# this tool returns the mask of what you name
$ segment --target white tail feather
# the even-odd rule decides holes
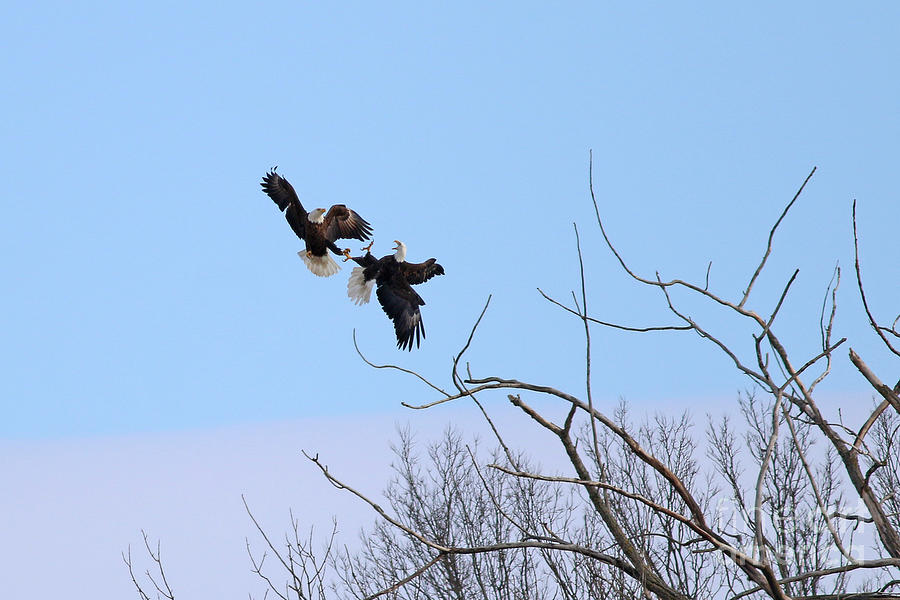
[[[367,282],[364,278],[364,269],[357,265],[352,271],[348,283],[348,297],[357,305],[361,305],[370,302],[371,293],[375,283],[374,279]]]
[[[314,274],[321,277],[327,277],[336,274],[341,268],[334,260],[331,256],[327,254],[321,257],[314,256],[308,256],[306,251],[301,251],[297,254],[303,261],[309,270]]]

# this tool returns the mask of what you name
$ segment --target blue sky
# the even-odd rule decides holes
[[[587,195],[587,150],[594,149],[596,189],[615,240],[643,272],[700,277],[713,259],[713,282],[726,291],[739,291],[763,247],[766,229],[814,164],[820,169],[778,242],[786,266],[773,265],[773,290],[794,263],[805,268],[798,288],[820,297],[836,260],[847,266],[849,199],[859,198],[873,285],[885,280],[880,298],[896,297],[897,263],[882,244],[897,216],[893,178],[900,128],[895,5],[771,4],[734,8],[703,3],[642,5],[572,4],[562,8],[520,3],[434,5],[428,3],[215,5],[170,3],[128,5],[35,3],[4,8],[4,77],[2,171],[8,210],[0,232],[0,268],[8,285],[3,300],[3,398],[11,404],[0,435],[25,438],[179,429],[308,416],[394,410],[398,402],[381,391],[390,378],[376,377],[355,357],[349,337],[353,326],[375,360],[396,360],[441,374],[489,292],[496,296],[476,356],[488,367],[565,382],[579,375],[567,350],[578,324],[546,307],[535,286],[564,297],[577,283],[571,222],[578,221],[586,238],[593,303],[599,316],[627,321],[663,318],[658,298],[629,286],[598,241]],[[376,252],[387,253],[394,238],[406,241],[412,261],[437,256],[448,274],[423,286],[428,343],[410,357],[393,350],[390,325],[376,306],[354,307],[345,299],[346,271],[328,281],[311,278],[295,255],[300,245],[257,184],[263,172],[276,163],[310,206],[349,203],[375,225]],[[739,386],[726,369],[700,377],[673,355],[669,340],[610,337],[609,395],[652,401],[661,394],[717,396]],[[653,378],[633,359],[636,351],[652,361]]]
[[[312,419],[409,418],[398,402],[431,399],[412,381],[364,366],[353,350],[350,332],[356,327],[362,349],[376,362],[398,362],[442,380],[488,294],[494,299],[471,355],[474,374],[527,378],[578,392],[583,388],[581,324],[540,299],[536,286],[564,300],[579,285],[572,222],[578,222],[587,259],[589,304],[596,317],[640,325],[670,322],[659,297],[630,283],[601,243],[588,193],[588,150],[593,149],[595,187],[611,236],[641,273],[702,280],[712,259],[711,288],[739,295],[764,248],[767,230],[813,166],[819,169],[776,240],[776,254],[750,305],[767,311],[795,266],[802,272],[778,330],[800,355],[816,352],[819,304],[837,261],[844,269],[838,329],[878,372],[896,376],[896,365],[866,329],[852,285],[851,199],[858,198],[864,268],[875,311],[889,321],[898,311],[896,160],[900,154],[900,48],[897,3],[770,2],[738,6],[716,3],[369,3],[29,3],[0,7],[2,108],[0,162],[6,218],[0,221],[0,339],[1,438],[22,453],[83,442],[121,453],[131,436],[218,432]],[[376,254],[388,253],[393,239],[406,241],[413,262],[436,256],[447,272],[422,286],[427,341],[411,354],[396,351],[391,326],[376,304],[357,308],[346,299],[347,268],[328,281],[312,277],[295,254],[302,246],[257,183],[273,164],[292,182],[308,208],[346,202],[375,226]],[[624,396],[648,411],[671,405],[717,406],[746,386],[724,359],[696,337],[640,337],[599,330],[594,333],[596,398],[609,402]],[[836,402],[870,396],[842,354],[825,393]],[[747,340],[746,333],[713,311],[705,316],[726,339]]]

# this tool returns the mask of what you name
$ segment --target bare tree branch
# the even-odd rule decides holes
[[[875,319],[869,307],[863,285],[859,260],[859,249],[856,214],[856,199],[854,199],[852,205],[852,219],[854,242],[855,271],[857,276],[858,287],[863,304],[865,312],[868,318],[870,325],[886,346],[896,356],[900,357],[900,351],[892,345],[885,333],[889,333],[895,337],[900,339],[900,333],[894,329],[880,326]],[[894,327],[900,318],[900,314],[894,322]]]
[[[872,386],[896,411],[900,412],[900,396],[877,377],[855,351],[851,348],[849,352],[849,358],[854,365]]]
[[[385,589],[367,597],[363,600],[373,600],[381,596],[394,592],[423,574],[429,569],[447,556],[447,554],[442,553],[438,553],[434,558],[408,576],[402,579],[395,584]]]
[[[658,326],[636,327],[619,324],[600,320],[589,316],[585,317],[575,310],[556,300],[544,292],[540,287],[536,289],[546,300],[580,318],[585,318],[589,321],[607,327],[632,332],[682,331],[689,331],[693,328],[689,326],[678,325],[668,326]]]
[[[799,197],[808,182],[816,171],[816,166],[811,171],[792,199],[787,205],[771,229],[769,233],[766,249],[760,262],[750,280],[741,300],[738,304],[739,307],[743,307],[747,300],[757,279],[762,271],[771,253],[773,240],[776,231],[790,209]]]
[[[354,347],[357,353],[364,362],[371,367],[377,369],[391,369],[399,371],[415,377],[434,390],[442,394],[446,397],[450,397],[450,394],[432,383],[420,374],[414,371],[392,364],[387,364],[379,365],[371,362],[365,357],[359,348],[356,338],[356,332],[354,328],[352,336]]]
[[[165,599],[168,600],[174,600],[175,596],[168,582],[165,572],[161,555],[161,548],[158,541],[155,552],[150,544],[148,534],[143,530],[141,530],[144,546],[148,555],[154,564],[157,574],[155,578],[153,574],[149,569],[144,572],[145,577],[150,581],[156,592],[156,596],[157,600]],[[127,566],[129,574],[139,596],[143,600],[151,600],[149,594],[143,589],[134,572],[130,545],[126,554],[123,554],[123,560]]]
[[[445,546],[427,538],[415,530],[403,524],[393,517],[389,515],[376,503],[360,492],[338,479],[330,473],[326,466],[322,464],[317,456],[311,456],[303,451],[304,456],[318,467],[329,482],[337,488],[346,490],[356,496],[371,507],[384,520],[430,548],[444,555],[471,555],[495,552],[503,550],[529,548],[554,550],[582,555],[612,566],[634,578],[640,580],[640,575],[630,564],[615,557],[577,544],[528,540],[499,543],[481,546],[469,547]]]
[[[869,561],[861,561],[843,566],[817,570],[800,574],[780,580],[779,583],[783,584],[831,575],[849,572],[860,569],[872,569],[886,567],[893,567],[900,566],[900,561],[892,558],[890,559],[881,559]],[[731,600],[736,600],[763,591],[758,587],[754,587],[732,597]],[[857,594],[847,594],[840,596],[848,599],[857,597]]]

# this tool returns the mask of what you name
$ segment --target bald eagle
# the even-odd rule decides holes
[[[398,348],[412,351],[414,339],[416,347],[420,346],[420,340],[426,336],[419,307],[426,304],[411,286],[422,283],[437,275],[444,275],[444,268],[433,257],[422,263],[409,263],[405,261],[407,247],[403,242],[395,240],[395,253],[377,259],[370,253],[371,243],[362,257],[351,257],[349,250],[345,250],[345,260],[354,260],[359,266],[353,268],[348,283],[348,295],[353,302],[359,305],[369,302],[373,286],[377,286],[376,296],[384,311],[394,324]]]
[[[330,250],[337,255],[345,254],[333,243],[338,239],[348,239],[367,240],[372,232],[372,226],[354,211],[341,204],[334,205],[327,211],[323,208],[317,208],[307,214],[290,182],[276,172],[277,166],[264,175],[261,184],[262,189],[279,207],[295,234],[306,242],[306,250],[297,253],[310,271],[318,276],[327,277],[339,272],[340,267],[326,251]]]

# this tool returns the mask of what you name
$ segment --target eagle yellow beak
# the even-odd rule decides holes
[[[397,245],[391,249],[397,250],[399,247],[401,242],[397,240],[394,240],[394,243]]]

